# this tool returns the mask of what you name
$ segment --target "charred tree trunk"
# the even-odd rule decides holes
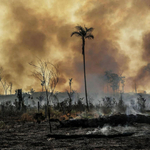
[[[39,100],[38,102],[38,114],[39,112],[39,107],[40,109]]]
[[[22,89],[18,89],[18,94],[19,104],[19,108],[17,109],[21,110],[22,98]]]
[[[48,97],[48,92],[46,88],[46,92],[47,104],[47,112],[48,110],[47,114],[48,112],[49,125],[50,129],[50,133],[52,133],[52,131],[50,119],[50,112],[51,114],[50,109],[48,106],[49,106]]]
[[[45,118],[47,118],[47,105],[45,103]]]

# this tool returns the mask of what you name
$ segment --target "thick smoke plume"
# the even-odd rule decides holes
[[[125,1],[113,0],[99,1],[95,0],[75,1],[71,0],[61,1],[57,0],[53,1],[44,0],[42,1],[26,0],[28,1],[18,0],[14,1],[7,0],[3,1],[0,1],[0,12],[1,16],[0,35],[1,39],[0,50],[0,66],[4,67],[6,79],[13,84],[14,91],[17,88],[22,88],[26,91],[33,87],[36,90],[42,90],[39,81],[30,76],[33,68],[28,63],[37,61],[37,57],[43,60],[47,60],[56,65],[59,65],[60,75],[60,81],[57,87],[57,90],[64,91],[69,88],[69,78],[73,78],[73,82],[72,87],[74,90],[83,91],[83,67],[81,45],[82,47],[82,41],[77,37],[69,37],[74,30],[76,25],[80,25],[94,28],[93,34],[95,38],[92,40],[87,40],[85,48],[86,54],[86,64],[88,80],[88,87],[89,91],[101,91],[103,83],[99,77],[103,75],[105,71],[111,70],[116,73],[126,76],[126,82],[125,91],[127,92],[131,91],[134,80],[138,80],[138,73],[141,69],[148,62],[150,47],[148,42],[150,37],[148,32],[149,2],[140,0],[136,1],[129,0]]]

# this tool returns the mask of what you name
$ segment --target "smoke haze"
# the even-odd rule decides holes
[[[74,36],[70,37],[71,33],[75,30],[74,26],[78,25],[90,27],[94,28],[93,34],[94,36],[94,40],[86,40],[86,44],[85,48],[86,54],[86,68],[88,79],[88,90],[99,92],[102,88],[101,84],[104,84],[99,77],[105,72],[103,71],[111,70],[116,73],[121,74],[126,77],[125,92],[133,91],[134,81],[138,82],[138,86],[140,89],[144,89],[150,92],[149,88],[150,84],[148,82],[150,78],[148,73],[144,73],[142,68],[149,63],[150,49],[150,32],[149,28],[150,20],[150,0],[128,0],[124,1],[116,0],[85,0],[81,1],[67,0],[63,1],[55,0],[45,0],[41,1],[27,0],[0,0],[0,16],[1,20],[0,29],[0,66],[4,68],[7,81],[13,83],[13,89],[22,88],[27,91],[31,88],[37,90],[41,90],[41,83],[37,80],[30,76],[33,68],[28,63],[32,61],[36,63],[37,57],[43,60],[49,60],[51,63],[59,65],[60,73],[60,80],[56,90],[64,91],[69,87],[69,78],[73,78],[73,83],[72,85],[74,90],[83,91],[83,71],[82,52],[81,48],[82,42],[80,38]]]

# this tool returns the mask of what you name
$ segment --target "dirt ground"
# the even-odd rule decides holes
[[[3,150],[33,150],[31,149],[38,150],[47,150],[51,149],[58,150],[65,150],[69,149],[74,150],[74,149],[79,150],[89,150],[87,149],[96,150],[124,150],[137,149],[142,150],[140,149],[149,150],[150,148],[150,125],[146,124],[135,124],[132,128],[131,126],[130,130],[136,132],[131,136],[122,137],[106,138],[108,137],[102,138],[91,138],[81,137],[74,139],[61,139],[46,137],[49,133],[49,126],[48,121],[45,121],[40,124],[34,123],[33,122],[27,123],[14,122],[8,123],[9,127],[10,128],[4,129],[0,129],[0,149]],[[52,125],[53,129],[53,133],[58,134],[70,135],[73,134],[85,134],[95,130],[95,128],[61,128],[57,129],[56,127],[57,123],[53,121]],[[124,129],[120,127],[120,131]]]

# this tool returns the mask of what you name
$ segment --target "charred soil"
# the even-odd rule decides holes
[[[16,150],[29,150],[35,149],[33,150],[62,149],[89,149],[93,150],[106,149],[116,149],[120,150],[125,149],[150,149],[150,127],[149,123],[133,123],[129,125],[119,126],[118,125],[114,127],[110,126],[106,127],[107,132],[103,133],[98,131],[105,131],[103,128],[108,126],[104,125],[102,129],[102,127],[87,127],[85,128],[81,126],[75,127],[60,127],[60,123],[53,119],[52,125],[53,133],[49,134],[49,125],[48,121],[44,121],[39,124],[32,122],[27,122],[23,123],[15,120],[16,121],[4,120],[7,127],[0,129],[0,149],[3,150],[7,149]],[[133,133],[127,136],[123,133]],[[127,128],[126,132],[122,131]],[[70,136],[72,138],[65,138]],[[99,136],[94,135],[100,135]],[[111,127],[111,131],[110,128]]]

